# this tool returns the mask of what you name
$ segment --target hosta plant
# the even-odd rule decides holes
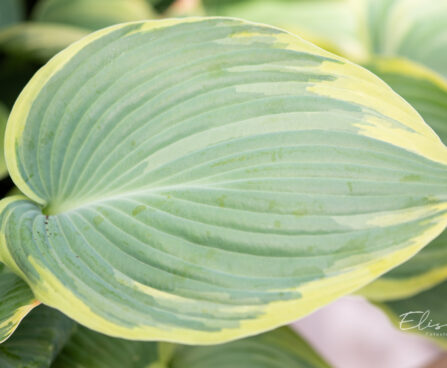
[[[0,360],[4,366],[75,367],[327,367],[326,363],[292,331],[284,328],[260,334],[298,319],[344,295],[358,291],[376,301],[390,315],[398,313],[405,303],[418,303],[419,293],[410,300],[403,299],[436,286],[444,288],[445,268],[444,234],[424,250],[447,226],[447,148],[443,142],[445,105],[434,105],[447,91],[442,77],[413,61],[373,57],[366,66],[392,85],[413,107],[372,72],[281,29],[232,18],[218,17],[193,17],[122,23],[93,32],[53,56],[30,80],[11,109],[6,129],[4,153],[7,169],[19,192],[0,201],[0,291],[0,341]],[[23,27],[41,27],[75,27],[85,33],[111,23],[104,14],[82,17],[64,7],[64,0],[43,1],[33,15],[37,21]],[[30,44],[20,24],[0,30],[0,46],[6,54],[43,61],[71,42]],[[423,86],[433,99],[422,99],[410,92]],[[87,2],[74,0],[70,5],[82,15]],[[371,284],[370,283],[418,253],[416,257]],[[28,351],[17,350],[27,340]],[[149,7],[146,1],[134,1],[139,6]],[[19,325],[27,313],[41,303],[31,314]],[[397,292],[404,285],[411,285],[402,293]],[[205,347],[176,345],[219,345]]]

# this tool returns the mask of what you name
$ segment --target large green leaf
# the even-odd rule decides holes
[[[376,305],[383,309],[390,318],[392,322],[404,331],[418,333],[432,339],[441,345],[442,347],[447,348],[447,319],[446,315],[447,305],[447,281],[438,285],[433,288],[408,298],[400,300],[392,301]]]
[[[23,321],[13,336],[4,343],[0,345],[0,366],[3,368],[48,368],[67,341],[71,334],[75,325],[72,321],[59,312],[46,307],[38,307]]]
[[[357,23],[355,9],[348,0],[219,0],[204,0],[203,3],[208,15],[218,15],[238,17],[254,21],[273,25],[281,27],[308,39],[322,47],[329,50],[351,56],[355,58],[363,58],[364,50],[357,35]]]
[[[427,123],[434,129],[444,143],[447,143],[447,82],[439,75],[423,66],[404,59],[377,58],[366,66],[380,77],[411,104],[422,116]],[[391,271],[375,282],[368,286],[360,292],[374,300],[386,300],[407,297],[434,286],[447,278],[447,230],[431,243],[413,258],[401,266]]]
[[[24,317],[39,303],[35,298],[29,288],[21,279],[11,272],[2,264],[0,264],[0,343],[6,340],[15,330]]]
[[[59,23],[76,26],[92,30],[98,29],[115,24],[125,22],[152,18],[153,14],[149,2],[145,0],[97,0],[93,1],[89,0],[40,0],[36,7],[32,19],[42,22]]]
[[[18,22],[22,20],[23,16],[24,9],[23,8],[23,4],[22,0],[0,0],[0,28],[5,27]]]
[[[87,35],[90,31],[77,27],[58,24],[50,24],[31,22],[29,23],[22,23],[12,26],[0,31],[0,50],[8,54],[15,55],[25,58],[45,62],[57,53],[72,43]]]
[[[182,347],[178,349],[169,367],[172,368],[261,368],[329,368],[329,365],[317,355],[307,343],[293,331],[285,326],[281,328],[264,334],[230,343],[211,347]]]
[[[194,18],[125,24],[102,30],[67,48],[40,70],[23,92],[12,110],[6,133],[6,158],[13,181],[27,197],[12,197],[1,202],[1,259],[28,282],[39,300],[57,308],[84,325],[107,334],[129,338],[209,344],[254,334],[296,319],[337,298],[359,288],[411,257],[445,229],[447,221],[447,148],[405,101],[373,74],[281,30],[226,18]]]
[[[51,366],[53,368],[157,368],[167,368],[167,365],[160,365],[171,357],[172,348],[165,343],[145,342],[138,342],[113,338],[98,333],[78,325],[76,330],[55,361]]]
[[[371,49],[375,53],[383,54],[389,56],[402,56],[418,62],[431,68],[447,78],[447,2],[443,0],[357,0],[366,2],[364,9],[369,29],[369,38],[372,45]]]

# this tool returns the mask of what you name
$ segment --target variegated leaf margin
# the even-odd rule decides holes
[[[161,340],[208,345],[254,334],[288,323],[362,286],[411,257],[445,229],[447,221],[447,148],[409,105],[373,74],[279,29],[227,18],[189,18],[124,24],[93,33],[54,57],[33,79],[18,99],[7,126],[6,155],[9,171],[16,185],[27,197],[12,197],[1,202],[1,259],[25,279],[41,302],[57,308],[89,328],[128,339]]]
[[[2,264],[0,264],[0,344],[11,336],[21,321],[33,308],[39,304],[38,302],[29,288],[20,278],[11,272]]]
[[[424,66],[403,58],[392,58],[378,57],[373,61],[365,66],[379,76],[412,105],[422,116],[428,125],[433,128],[443,142],[447,144],[447,81],[440,75]],[[415,256],[403,265],[389,272],[373,283],[361,290],[361,294],[375,300],[387,300],[405,298],[430,288],[447,279],[447,231],[444,231],[441,235]]]

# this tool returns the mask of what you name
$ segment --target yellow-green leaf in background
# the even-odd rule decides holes
[[[5,368],[49,368],[52,362],[65,344],[73,331],[75,324],[59,312],[43,306],[39,306],[26,317],[12,337],[0,345],[0,367]]]
[[[12,110],[6,133],[6,158],[12,179],[25,196],[5,199],[0,203],[1,260],[27,281],[38,299],[91,328],[110,335],[143,340],[166,340],[193,344],[212,344],[252,335],[298,319],[345,294],[353,292],[414,255],[445,229],[447,222],[447,148],[414,110],[374,74],[282,30],[239,20],[224,18],[189,18],[123,24],[94,33],[55,56],[28,84]]]
[[[95,30],[118,23],[140,20],[149,19],[154,15],[149,2],[145,0],[47,0],[40,0],[36,6],[33,15],[33,20],[40,22],[59,23],[85,28],[91,30]]]
[[[424,119],[434,130],[445,144],[447,141],[447,82],[438,74],[423,66],[405,59],[387,58],[377,58],[366,67],[381,78],[403,97],[421,114]],[[362,294],[374,300],[386,300],[404,298],[428,289],[441,282],[447,278],[447,230],[415,256],[403,265],[389,272],[373,283],[360,290]]]
[[[447,308],[447,280],[437,286],[406,299],[385,302],[383,303],[374,303],[378,306],[385,312],[393,323],[401,330],[408,332],[418,333],[436,341],[441,346],[447,349],[447,318],[446,314]]]
[[[314,351],[304,340],[288,327],[283,327],[276,330],[253,337],[221,345],[210,347],[190,347],[186,346],[178,348],[169,366],[171,368],[248,368],[329,368],[329,365],[319,356]]]
[[[28,23],[21,23],[4,29],[0,31],[0,50],[8,54],[27,58],[39,61],[44,62],[69,45],[88,34],[88,30],[77,27],[60,24],[30,22]]]
[[[368,20],[369,38],[372,45],[371,49],[373,53],[388,56],[401,56],[420,63],[432,69],[447,78],[447,1],[441,0],[356,0],[365,2],[364,17]]]
[[[11,272],[2,264],[0,264],[0,344],[10,337],[24,317],[39,303],[35,298],[27,285],[17,276]]]

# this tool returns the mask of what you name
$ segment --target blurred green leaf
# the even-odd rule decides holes
[[[80,326],[78,326],[76,331],[72,336],[67,344],[57,358],[51,368],[127,368],[158,367],[152,365],[159,361],[159,351],[160,347],[163,343],[131,341],[109,337]]]
[[[73,331],[75,324],[58,311],[43,306],[39,306],[26,317],[13,336],[4,343],[0,345],[0,368],[48,368],[67,341]]]
[[[441,0],[363,0],[365,3],[363,16],[368,28],[368,37],[372,53],[388,56],[402,56],[425,65],[447,78],[447,1]]]
[[[435,341],[441,346],[447,349],[447,281],[446,281],[426,291],[420,293],[409,298],[381,303],[374,303],[385,312],[393,323],[401,330],[420,334],[429,338]]]
[[[93,1],[89,0],[41,0],[36,6],[33,15],[33,19],[40,22],[49,22],[75,26],[91,30],[95,30],[115,24],[126,22],[153,18],[154,15],[149,3],[145,0],[97,0]]]
[[[72,43],[87,35],[90,31],[77,27],[60,24],[29,22],[27,23],[22,23],[6,28],[0,32],[0,50],[10,55],[15,55],[27,59],[38,61],[44,63],[58,52],[62,50]]]
[[[4,155],[4,138],[7,120],[9,115],[9,112],[7,108],[0,101],[0,179],[2,179],[7,176],[8,172],[7,170],[6,163]]]
[[[169,367],[176,368],[262,368],[329,368],[329,365],[309,346],[307,342],[297,335],[298,334],[286,326],[257,336],[221,345],[206,347],[192,347],[185,346],[178,349]]]
[[[22,0],[0,0],[0,28],[8,26],[19,22],[23,19],[24,15],[24,8]]]

